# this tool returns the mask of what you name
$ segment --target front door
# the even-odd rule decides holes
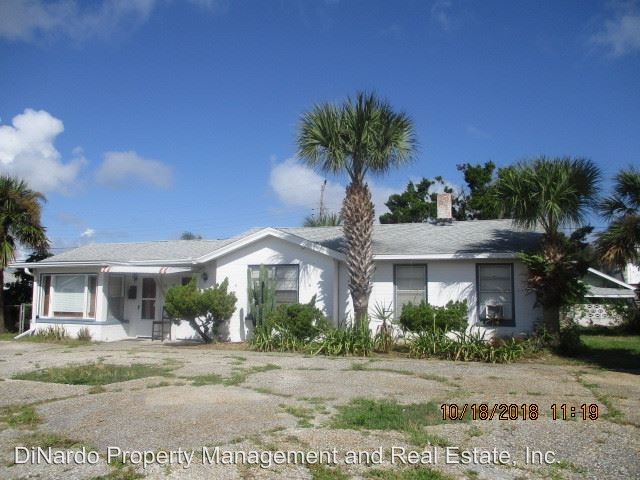
[[[156,299],[157,295],[157,287],[155,278],[151,277],[142,277],[142,289],[139,327],[136,332],[136,336],[151,337],[152,333],[152,326],[153,322],[156,318],[156,307],[157,303]]]

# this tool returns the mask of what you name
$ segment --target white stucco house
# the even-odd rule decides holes
[[[318,306],[335,324],[353,318],[341,227],[317,227],[313,228],[259,228],[225,240],[200,240],[86,245],[34,263],[15,263],[13,267],[27,268],[34,276],[32,331],[60,324],[72,335],[84,326],[90,329],[94,340],[109,341],[139,337],[151,337],[154,321],[159,325],[162,319],[164,296],[167,289],[196,275],[199,288],[206,288],[227,278],[230,290],[237,296],[237,308],[229,322],[227,336],[230,341],[242,341],[250,337],[253,323],[248,319],[248,280],[263,264],[275,278],[277,302],[308,302],[315,294]],[[375,225],[373,239],[375,272],[370,303],[371,309],[377,303],[392,307],[397,315],[405,302],[425,300],[433,305],[444,305],[451,300],[467,300],[469,325],[506,335],[530,332],[542,316],[533,296],[525,291],[526,267],[517,260],[517,252],[532,248],[540,237],[538,233],[519,230],[508,219],[430,224]],[[174,340],[196,338],[186,321],[179,325],[166,324],[165,337]]]

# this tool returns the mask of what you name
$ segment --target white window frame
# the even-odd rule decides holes
[[[492,325],[491,321],[485,318],[485,313],[481,309],[481,302],[480,298],[482,293],[480,277],[480,271],[483,266],[491,267],[492,266],[498,266],[509,267],[510,277],[511,310],[511,318],[507,318],[500,320],[497,324],[497,326],[502,326],[515,327],[516,325],[515,285],[514,263],[476,263],[476,297],[478,321],[483,324],[488,325]]]
[[[249,265],[248,267],[251,274],[255,270],[259,271],[261,267],[263,267],[268,270],[273,268],[273,278],[275,282],[277,276],[276,272],[277,268],[287,268],[296,267],[296,278],[297,282],[296,295],[296,300],[293,304],[299,303],[300,299],[300,264],[264,264],[262,265]],[[280,303],[276,302],[276,305],[289,304],[291,303]]]
[[[394,315],[396,319],[400,317],[402,308],[399,306],[398,301],[397,292],[398,294],[397,279],[397,269],[404,267],[424,267],[424,302],[428,304],[428,265],[421,263],[403,263],[401,264],[393,264],[393,285],[394,291],[393,295]]]
[[[98,273],[42,273],[39,278],[40,284],[40,296],[38,308],[38,313],[39,317],[44,318],[56,319],[89,320],[95,321],[97,319],[98,289]],[[82,316],[56,316],[53,311],[53,299],[55,295],[54,287],[55,277],[63,277],[66,276],[84,277],[83,306]],[[96,277],[96,285],[95,300],[96,304],[94,310],[96,310],[93,317],[88,316],[89,308],[89,277]],[[44,315],[44,304],[46,295],[44,278],[48,276],[51,277],[50,284],[50,290],[49,305],[50,315]]]

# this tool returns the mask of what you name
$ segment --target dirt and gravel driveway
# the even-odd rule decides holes
[[[92,478],[110,474],[131,475],[132,471],[105,464],[107,449],[138,452],[173,452],[172,463],[162,462],[146,466],[134,465],[134,470],[149,478],[332,478],[352,478],[400,478],[413,467],[404,464],[400,448],[430,455],[419,456],[428,467],[455,478],[551,479],[599,479],[640,478],[640,376],[569,364],[524,363],[503,365],[381,358],[372,359],[312,357],[186,346],[173,346],[131,341],[78,347],[20,342],[0,342],[0,413],[0,478]],[[481,420],[443,423],[426,427],[425,438],[439,438],[441,447],[426,445],[399,431],[340,429],[330,424],[339,408],[355,398],[396,401],[403,404],[437,402],[463,404],[507,404],[539,406],[538,420]],[[169,367],[169,374],[110,384],[100,388],[12,379],[13,375],[46,367],[96,362],[115,364],[144,363]],[[287,464],[267,466],[250,461],[234,465],[221,464],[225,452],[263,453],[262,460],[273,459],[277,452],[334,452],[339,464],[329,469]],[[15,464],[15,447],[43,447],[51,445],[57,453],[99,452],[95,466],[78,456],[54,464]],[[492,450],[509,453],[509,460],[464,463],[452,454],[466,451],[489,455]],[[28,424],[9,424],[7,413],[31,404],[39,421]],[[598,404],[600,419],[582,421],[581,404]],[[347,465],[345,454],[354,450],[381,454]],[[527,451],[546,452],[551,464],[525,463]],[[569,420],[552,420],[550,405],[567,404]],[[219,455],[215,463],[202,454],[203,447]],[[194,452],[188,467],[180,452]],[[444,444],[460,450],[451,449],[448,464]],[[576,418],[571,419],[571,406],[578,407]],[[194,386],[193,377],[206,379]]]

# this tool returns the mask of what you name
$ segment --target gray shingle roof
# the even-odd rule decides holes
[[[448,254],[499,253],[513,253],[533,248],[539,239],[540,233],[522,230],[514,227],[511,220],[485,220],[481,221],[466,221],[440,225],[426,223],[374,225],[373,248],[375,255],[415,255]],[[315,227],[311,228],[281,228],[281,230],[304,238],[335,250],[341,250],[343,242],[341,227]]]
[[[110,243],[90,244],[55,255],[38,263],[43,264],[57,262],[140,262],[156,260],[165,260],[169,263],[180,260],[195,259],[212,252],[247,235],[256,231],[256,229],[252,229],[237,236],[226,239],[210,240],[178,240],[143,242],[121,243]]]
[[[472,254],[477,253],[513,253],[534,247],[540,234],[521,230],[514,227],[510,220],[460,221],[445,225],[436,225],[427,223],[413,224],[375,225],[373,237],[374,254],[384,255]],[[157,260],[176,261],[201,257],[258,230],[252,229],[238,236],[222,240],[181,240],[129,243],[91,244],[58,254],[42,261],[41,264],[57,262],[139,262]],[[313,227],[309,228],[280,228],[281,231],[295,235],[333,250],[342,251],[343,244],[342,227]]]
[[[635,298],[635,291],[625,288],[616,288],[600,287],[589,285],[587,286],[588,291],[586,295],[587,297],[602,298],[617,298],[621,297],[628,298]]]

